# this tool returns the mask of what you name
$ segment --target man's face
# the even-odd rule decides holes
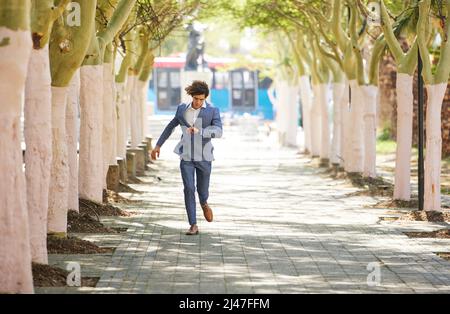
[[[198,109],[201,108],[206,98],[205,95],[196,95],[192,96],[193,99],[192,106],[194,109]]]

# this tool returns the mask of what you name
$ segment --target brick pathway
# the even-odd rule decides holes
[[[215,222],[207,223],[198,209],[200,235],[187,237],[184,232],[188,227],[184,206],[179,161],[172,151],[176,142],[175,136],[164,145],[160,159],[142,179],[146,184],[132,185],[143,194],[122,194],[129,198],[143,201],[142,206],[126,205],[121,207],[141,213],[131,218],[103,218],[105,224],[128,227],[127,232],[119,235],[78,235],[104,246],[118,245],[113,255],[77,256],[50,256],[50,263],[59,264],[69,261],[79,261],[83,273],[101,276],[96,288],[36,289],[38,293],[64,292],[97,293],[371,293],[399,293],[450,292],[450,263],[433,253],[450,251],[450,240],[428,239],[411,239],[404,235],[404,231],[441,229],[443,225],[417,222],[401,223],[379,221],[386,210],[366,207],[377,202],[378,198],[346,195],[357,190],[341,180],[332,180],[310,165],[310,161],[296,154],[295,149],[278,149],[271,138],[262,133],[252,134],[251,128],[239,135],[239,127],[228,126],[223,139],[214,141],[216,158],[214,163],[209,202],[214,211]],[[379,286],[368,285],[376,271],[368,266],[379,267]]]

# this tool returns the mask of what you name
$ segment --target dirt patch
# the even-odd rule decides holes
[[[124,197],[114,191],[108,190],[107,190],[105,195],[106,203],[110,204],[114,203],[129,204],[142,204],[143,202],[139,200],[131,200]]]
[[[403,214],[400,218],[400,220],[407,221],[418,221],[439,222],[450,222],[450,212],[428,211],[413,211]]]
[[[369,207],[376,208],[418,208],[418,200],[412,200],[408,201],[400,200],[395,200],[389,199],[391,200],[387,200],[381,201]]]
[[[346,194],[346,197],[359,196],[383,196],[392,197],[394,187],[392,183],[385,181],[382,177],[370,178],[363,177],[360,173],[353,173],[337,172],[331,169],[331,173],[330,177],[334,179],[345,179],[350,181],[351,185],[364,189],[362,190]]]
[[[75,211],[71,210],[68,213],[68,223],[67,221],[68,226],[67,231],[74,233],[119,233],[124,229],[105,227],[103,224],[86,213],[79,213]]]
[[[96,217],[103,216],[117,216],[128,217],[134,215],[131,213],[123,210],[117,207],[110,204],[101,204],[80,198],[79,200],[80,214],[85,214]]]
[[[411,238],[450,238],[450,229],[443,229],[439,230],[431,232],[404,232],[404,234]]]
[[[399,219],[399,217],[387,216],[381,216],[383,217],[379,217],[380,221],[395,221]]]
[[[448,260],[446,261],[450,261],[450,253],[446,252],[439,252],[435,253],[435,254],[442,258]]]
[[[143,193],[132,188],[128,185],[121,182],[119,184],[119,192],[130,193],[134,193],[138,194]]]
[[[35,287],[63,287],[67,286],[67,276],[69,275],[69,271],[53,266],[40,264],[36,263],[32,263],[33,283]],[[100,278],[98,277],[81,277],[81,287],[95,287]]]
[[[63,238],[50,235],[48,235],[47,240],[47,249],[49,254],[110,254],[114,252],[115,248],[102,248],[91,242],[82,240],[76,237],[68,236]]]
[[[144,183],[143,181],[136,177],[128,177],[128,181],[134,184],[140,184]]]

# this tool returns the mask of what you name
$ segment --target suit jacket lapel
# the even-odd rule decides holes
[[[185,114],[187,107],[186,103],[181,109],[179,112],[179,114],[178,118],[180,122],[180,124],[186,127],[190,127],[191,126],[185,119]]]

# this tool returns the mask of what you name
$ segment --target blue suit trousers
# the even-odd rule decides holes
[[[180,160],[180,167],[184,188],[184,194],[185,204],[189,222],[190,225],[196,224],[196,209],[195,186],[195,175],[197,180],[197,188],[200,204],[204,204],[207,202],[209,195],[209,187],[212,164],[212,161],[190,161]]]

